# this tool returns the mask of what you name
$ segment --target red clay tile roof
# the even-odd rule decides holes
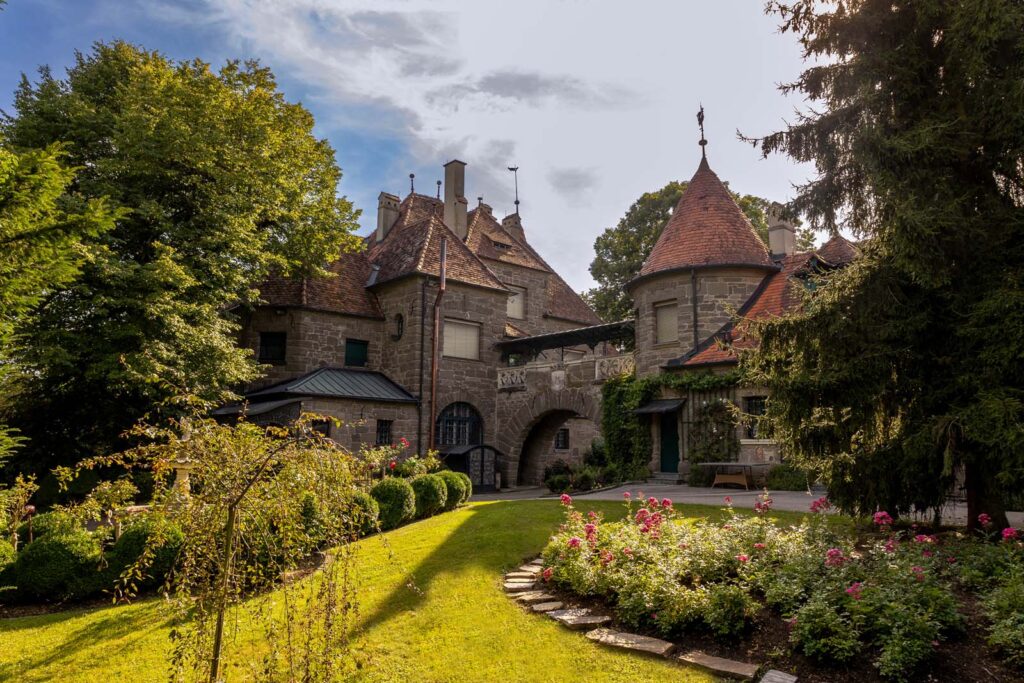
[[[503,228],[491,214],[478,208],[468,212],[468,233],[466,244],[478,257],[512,264],[543,271],[550,272],[549,268],[541,261],[513,235]],[[497,248],[495,242],[503,246]]]
[[[507,338],[517,338],[524,337],[528,336],[524,331],[512,324],[507,321],[504,326],[504,336]]]
[[[768,250],[743,212],[733,199],[726,187],[712,170],[704,158],[679,201],[656,244],[642,267],[639,278],[659,272],[698,266],[721,265],[749,265],[772,268],[773,263]]]
[[[552,271],[547,284],[547,316],[584,324],[586,326],[598,325],[604,322],[597,315],[569,285],[556,273]]]
[[[836,235],[829,240],[821,247],[815,251],[821,259],[832,265],[845,265],[851,262],[859,256],[860,250],[853,244],[840,235]]]
[[[430,198],[428,202],[409,201],[413,194],[403,202],[399,219],[381,242],[376,242],[374,235],[368,238],[368,257],[379,269],[374,284],[382,283],[412,274],[425,274],[438,277],[440,268],[440,245],[442,237],[447,237],[447,276],[450,280],[493,289],[505,290],[504,285],[463,242],[450,231],[436,211],[440,203]],[[419,220],[410,220],[410,215],[421,215]]]
[[[375,296],[364,287],[370,275],[372,268],[365,252],[342,254],[340,258],[328,265],[327,270],[335,275],[328,277],[300,278],[288,278],[276,275],[269,276],[260,286],[261,300],[268,306],[292,306],[344,314],[379,318],[383,317]]]
[[[734,349],[751,349],[757,342],[744,332],[744,321],[772,317],[779,317],[797,311],[801,303],[801,285],[794,277],[807,268],[815,256],[815,252],[804,252],[785,257],[782,261],[782,270],[768,275],[756,292],[738,313],[739,321],[728,323],[691,353],[667,364],[673,367],[687,367],[718,364],[733,364],[738,361]]]

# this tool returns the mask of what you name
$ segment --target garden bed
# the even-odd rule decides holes
[[[916,528],[906,533],[894,532],[886,515],[876,531],[855,536],[831,531],[821,515],[811,516],[802,526],[783,528],[764,517],[748,519],[733,514],[722,523],[679,519],[669,501],[647,501],[631,505],[625,521],[606,525],[599,515],[585,515],[573,508],[571,498],[563,497],[568,517],[544,552],[546,589],[567,604],[585,606],[613,616],[616,628],[673,641],[683,649],[697,649],[719,657],[761,664],[798,674],[801,681],[848,683],[867,681],[1019,681],[1022,673],[1004,660],[1014,658],[1012,649],[997,650],[989,641],[996,610],[983,600],[1021,566],[1022,548],[1016,537],[991,543],[954,533],[939,538]],[[1024,648],[1024,630],[1014,630],[1019,592],[1012,589],[1002,601],[1013,647]]]

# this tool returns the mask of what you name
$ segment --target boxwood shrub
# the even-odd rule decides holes
[[[173,567],[180,549],[184,541],[184,535],[179,527],[169,524],[158,527],[151,520],[139,520],[123,532],[110,551],[106,554],[108,583],[112,585],[128,567],[138,561],[152,536],[156,544],[151,562],[146,567],[141,569],[142,577],[134,584],[139,588],[152,588],[162,583]]]
[[[351,526],[362,537],[376,530],[380,516],[380,507],[374,497],[363,491],[355,491],[349,498],[348,514]]]
[[[411,479],[411,484],[415,495],[416,515],[419,519],[428,517],[442,511],[447,501],[447,488],[444,480],[435,474],[424,474]]]
[[[99,543],[85,530],[75,530],[70,532],[50,533],[28,544],[18,555],[14,570],[17,589],[20,596],[42,601],[65,600],[85,597],[99,590],[102,580],[99,569],[101,554]]]
[[[446,501],[444,507],[444,511],[450,511],[462,503],[466,497],[466,485],[462,478],[460,478],[456,472],[449,470],[442,470],[437,473],[437,476],[442,479],[446,487],[447,495]]]
[[[416,511],[416,499],[414,491],[411,485],[407,480],[396,477],[386,477],[375,485],[371,490],[371,495],[377,502],[379,506],[379,514],[381,529],[386,530],[392,529],[413,518]]]
[[[80,526],[67,513],[58,511],[50,511],[37,514],[32,518],[32,539],[37,540],[54,530],[62,532],[72,531]],[[19,547],[29,543],[29,524],[27,520],[20,523],[17,529],[19,541]]]
[[[16,558],[16,552],[12,544],[8,541],[4,539],[0,539],[0,574],[9,566],[13,564]]]
[[[472,495],[473,489],[473,485],[471,480],[467,474],[460,472],[454,473],[462,480],[465,486],[465,493],[460,503],[466,503]]]

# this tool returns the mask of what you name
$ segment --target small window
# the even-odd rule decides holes
[[[392,433],[393,421],[378,419],[376,422],[376,437],[375,444],[379,446],[393,443]]]
[[[570,446],[570,431],[568,427],[564,427],[559,429],[556,433],[554,447],[557,450],[569,450]]]
[[[492,245],[497,249],[502,251],[506,251],[511,249],[513,245],[498,241],[492,240]]]
[[[656,331],[656,344],[667,343],[678,341],[678,317],[677,312],[678,308],[675,302],[656,304],[654,308],[655,313]]]
[[[520,319],[525,318],[525,301],[526,289],[512,286],[508,288],[512,291],[507,300],[507,316],[511,318]]]
[[[363,340],[347,339],[345,343],[345,367],[366,367],[368,360],[368,342]]]
[[[320,434],[326,438],[330,438],[331,420],[325,419],[319,419],[312,422],[311,426],[312,430]]]
[[[284,365],[286,362],[286,332],[261,332],[259,344],[259,362],[274,365]]]
[[[397,341],[401,339],[404,333],[404,327],[405,323],[403,314],[396,313],[393,320],[394,322],[393,332],[391,336],[393,341]]]
[[[479,348],[480,342],[480,326],[477,324],[445,319],[444,323],[443,346],[443,356],[448,357],[478,360],[480,356]]]
[[[762,396],[751,396],[744,398],[744,411],[747,415],[752,416],[746,427],[747,438],[754,439],[759,438],[759,422],[758,418],[766,414],[766,397]]]

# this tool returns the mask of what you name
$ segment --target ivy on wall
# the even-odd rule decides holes
[[[684,374],[664,373],[641,378],[628,374],[607,380],[602,387],[602,430],[608,461],[620,464],[626,476],[638,476],[646,473],[652,450],[651,436],[648,421],[632,413],[636,409],[655,398],[661,389],[670,389],[681,393],[711,391],[736,386],[742,377],[738,371],[732,371],[724,374],[702,373],[688,373]]]

